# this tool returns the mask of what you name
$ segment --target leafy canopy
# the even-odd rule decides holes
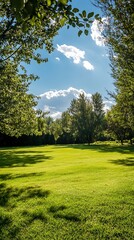
[[[53,45],[52,40],[62,26],[66,24],[68,29],[70,26],[78,28],[78,37],[83,33],[88,36],[88,29],[95,13],[87,13],[84,9],[81,13],[78,8],[73,8],[71,2],[73,1],[61,0],[4,0],[0,2],[0,49],[1,53],[0,60],[0,103],[1,107],[0,118],[0,131],[9,135],[13,135],[18,136],[24,134],[31,134],[37,128],[36,112],[33,107],[37,104],[34,96],[27,93],[30,82],[37,79],[37,77],[33,75],[28,75],[23,63],[30,64],[32,59],[40,63],[48,60],[40,54],[39,50],[45,48],[49,53],[53,51]]]
[[[30,64],[30,60],[33,59],[40,63],[41,61],[45,61],[37,51],[39,49],[43,49],[45,45],[45,47],[48,52],[52,52],[53,48],[52,40],[62,26],[66,24],[68,29],[70,26],[78,28],[78,36],[80,36],[83,31],[85,35],[88,35],[88,30],[93,20],[94,12],[88,13],[84,10],[81,13],[78,8],[73,8],[71,4],[72,0],[66,1],[68,0],[19,0],[21,1],[13,0],[3,0],[0,4],[0,14],[1,16],[0,21],[1,25],[0,32],[1,59],[1,62],[5,61],[10,58],[16,61],[23,61]],[[98,15],[95,16],[97,19]]]
[[[131,136],[134,135],[134,33],[133,35],[134,29],[134,0],[125,1],[127,0],[94,0],[97,2],[97,6],[101,8],[104,13],[105,17],[108,17],[109,23],[104,33],[107,39],[107,43],[109,48],[109,52],[111,63],[112,75],[115,80],[115,93],[111,94],[114,98],[116,103],[116,107],[112,108],[113,113],[111,113],[112,119],[116,116],[118,116],[118,121],[114,121],[119,124],[118,128],[122,127],[126,131],[127,129],[128,135],[131,131]]]

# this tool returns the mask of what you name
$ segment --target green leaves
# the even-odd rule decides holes
[[[89,32],[86,28],[84,31],[85,36],[86,35],[87,36]]]
[[[66,5],[68,1],[69,0],[59,0],[60,3],[64,5]]]
[[[66,18],[64,16],[60,21],[60,25],[63,26],[64,26],[65,22],[66,22]]]
[[[73,11],[75,13],[79,12],[79,9],[78,8],[74,8]]]
[[[101,18],[100,17],[99,14],[96,14],[95,16],[95,20],[96,18],[97,20]]]
[[[79,23],[78,25],[79,27],[83,27],[86,26],[82,23]]]
[[[5,67],[1,72],[0,84],[3,88],[0,88],[0,113],[1,111],[0,118],[0,132],[4,133],[11,136],[17,136],[17,137],[23,134],[29,134],[33,133],[36,129],[36,114],[33,108],[37,105],[35,99],[33,95],[27,93],[29,83],[28,82],[28,78],[26,74],[25,70],[23,67],[21,68],[24,73],[18,74],[18,70],[16,65],[17,64],[12,62],[12,63],[8,61]]]
[[[47,5],[50,6],[51,6],[51,0],[47,0]]]
[[[2,126],[2,131],[6,130],[8,134],[15,134],[24,133],[23,129],[28,130],[32,124],[32,117],[35,113],[32,107],[36,105],[33,98],[27,94],[27,90],[26,83],[30,84],[31,80],[36,80],[37,77],[32,75],[27,75],[26,69],[22,75],[20,75],[18,70],[21,63],[29,64],[33,58],[37,63],[46,62],[47,60],[37,53],[39,49],[45,48],[50,53],[54,50],[53,45],[53,39],[57,34],[61,27],[66,24],[67,28],[74,27],[78,30],[78,37],[82,34],[88,35],[89,33],[88,29],[92,20],[93,13],[87,13],[84,9],[81,13],[78,8],[73,8],[71,0],[42,0],[44,1],[36,0],[5,0],[1,2],[1,15],[0,22],[1,26],[0,43],[2,67],[1,68],[3,74],[0,80],[1,86],[3,86],[3,91],[0,95],[4,98],[0,100],[4,102],[3,119],[8,112],[7,117],[7,125]],[[2,94],[7,94],[9,80],[11,80],[10,87],[13,93],[13,96],[8,92],[6,100]],[[11,96],[14,103],[11,107],[12,111],[10,112],[9,106],[11,101]],[[22,95],[17,88],[18,84],[22,90]],[[21,119],[22,123],[19,128],[19,116]],[[21,106],[21,112],[19,107],[19,106]],[[0,125],[2,121],[0,118]],[[27,118],[31,116],[29,120]],[[10,132],[9,129],[13,129]]]
[[[96,100],[94,101],[89,101],[84,94],[80,94],[78,98],[71,101],[71,105],[68,109],[68,111],[70,115],[70,120],[69,118],[70,124],[68,123],[67,124],[68,127],[70,125],[70,131],[71,135],[73,133],[74,138],[84,143],[87,142],[91,142],[95,140],[102,133],[103,129],[104,114],[102,102],[103,102],[102,98],[100,94],[97,93],[91,96]]]
[[[79,13],[79,18],[80,16],[79,22],[78,20],[77,25],[79,28],[83,28],[82,29],[78,31],[78,36],[80,37],[82,34],[83,32],[87,37],[89,33],[88,27],[89,28],[90,28],[90,24],[94,21],[90,19],[94,16],[94,12],[88,13],[84,10],[83,9],[82,13]]]
[[[11,7],[17,9],[15,10],[20,11],[23,7],[24,9],[25,4],[25,0],[11,0]]]
[[[84,9],[82,12],[82,15],[85,19],[86,17],[86,11]]]
[[[88,13],[88,18],[90,18],[94,16],[94,12],[90,12],[92,13]]]
[[[109,21],[107,27],[105,30],[105,34],[110,51],[109,50],[110,56],[111,66],[112,72],[112,76],[115,80],[114,83],[115,89],[115,93],[110,94],[113,98],[116,103],[113,109],[112,107],[110,116],[112,120],[111,125],[114,131],[119,133],[121,138],[130,138],[134,137],[134,90],[133,92],[134,86],[133,76],[134,70],[134,66],[133,61],[134,57],[133,32],[134,27],[133,10],[133,0],[127,1],[124,0],[120,1],[121,0],[114,1],[114,4],[110,4],[109,0],[103,1],[97,0],[99,4],[105,15]],[[98,15],[95,15],[95,19],[99,17]]]
[[[88,23],[86,23],[86,27],[89,28],[90,26],[90,24]]]
[[[83,32],[82,30],[79,30],[78,34],[79,38]]]

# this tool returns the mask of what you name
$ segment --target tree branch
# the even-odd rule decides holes
[[[11,55],[6,58],[0,61],[2,62],[6,61],[14,55],[21,47],[21,44]]]

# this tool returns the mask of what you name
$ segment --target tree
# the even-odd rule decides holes
[[[37,51],[39,49],[46,48],[50,53],[53,49],[52,40],[62,26],[66,24],[69,29],[69,26],[78,27],[78,34],[79,36],[84,32],[86,36],[88,33],[88,29],[92,21],[91,19],[95,13],[86,13],[86,11],[79,12],[79,9],[72,7],[71,1],[63,0],[22,0],[18,1],[14,0],[4,0],[0,2],[0,10],[1,16],[0,21],[1,25],[0,32],[1,59],[1,62],[7,61],[9,58],[18,62],[23,61],[29,64],[32,58],[38,62],[45,61]],[[96,19],[98,16],[96,14]]]
[[[51,134],[53,134],[55,142],[56,144],[57,140],[62,133],[61,123],[61,119],[56,119],[56,120],[52,122],[51,127]]]
[[[118,111],[119,111],[121,124],[124,122],[124,128],[130,128],[132,133],[134,130],[134,60],[133,62],[134,56],[134,46],[133,48],[134,38],[133,34],[134,28],[134,1],[130,0],[129,1],[123,0],[122,1],[118,0],[106,0],[102,1],[100,0],[96,0],[97,4],[102,10],[107,18],[108,24],[106,28],[104,33],[109,49],[111,63],[112,75],[114,77],[115,81],[116,92],[113,94],[111,94],[115,99]]]
[[[78,98],[72,100],[70,106],[67,111],[62,114],[60,122],[61,134],[59,138],[58,137],[58,142],[60,143],[64,142],[65,143],[90,143],[101,138],[104,128],[104,112],[103,108],[104,106],[102,98],[100,94],[98,93],[93,94],[91,100],[88,99],[84,94],[80,94]]]
[[[46,115],[50,113],[48,112],[44,112],[41,110],[37,110],[36,113],[38,125],[38,134],[40,135],[44,135],[44,134],[49,132],[48,129],[48,117]]]
[[[0,132],[9,135],[13,136],[17,136],[17,137],[23,134],[31,134],[36,132],[37,130],[37,126],[36,113],[34,109],[37,103],[35,98],[32,94],[28,94],[27,91],[29,84],[28,77],[26,80],[25,75],[17,73],[17,69],[15,64],[8,62],[5,69],[4,67],[1,72],[0,85]]]
[[[63,144],[73,143],[75,142],[72,131],[70,130],[72,130],[71,126],[72,124],[71,119],[72,121],[71,116],[69,112],[69,110],[68,110],[64,112],[63,111],[61,118],[61,129],[62,131],[58,139],[58,143],[65,143]]]
[[[102,97],[98,92],[92,95],[92,100],[93,110],[92,119],[94,131],[93,135],[95,140],[99,140],[102,134],[102,130],[103,132],[105,122],[104,117],[105,115],[104,110],[104,106]]]
[[[122,114],[121,108],[120,110],[118,103],[116,105],[112,107],[110,111],[109,110],[106,116],[107,124],[107,129],[109,133],[113,135],[116,139],[121,141],[121,144],[123,144],[123,141],[127,139],[128,141],[129,139],[131,144],[132,142],[133,134],[134,134],[132,130],[127,122],[127,114]]]
[[[90,130],[90,115],[92,111],[92,107],[90,101],[86,98],[84,94],[80,94],[78,99],[76,99],[72,100],[71,105],[69,109],[70,114],[71,118],[71,132],[73,133],[74,139],[78,142],[82,143],[89,142],[91,141]]]

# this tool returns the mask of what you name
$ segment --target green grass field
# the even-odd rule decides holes
[[[67,240],[124,240],[134,240],[134,234],[133,230],[134,222],[134,147],[130,146],[108,145],[65,145],[61,146],[22,147],[16,148],[0,148],[0,240]]]

